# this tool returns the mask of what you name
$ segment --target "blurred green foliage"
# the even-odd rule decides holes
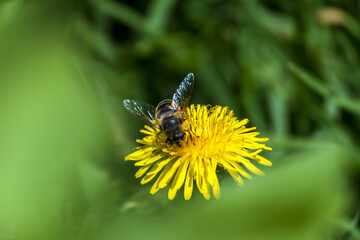
[[[357,1],[324,0],[308,1],[253,0],[199,1],[152,0],[147,1],[83,0],[44,1],[4,0],[0,5],[0,239],[218,239],[360,239],[359,227],[360,117],[360,8]],[[190,202],[185,202],[179,193],[174,201],[168,201],[165,190],[151,197],[148,186],[141,186],[134,176],[137,167],[123,161],[124,156],[131,152],[143,123],[127,113],[121,105],[123,98],[138,99],[155,105],[161,100],[170,97],[184,76],[192,71],[197,79],[191,102],[195,103],[230,106],[240,118],[249,118],[252,126],[257,126],[263,137],[270,137],[269,145],[275,150],[264,155],[274,163],[264,177],[255,177],[240,188],[228,177],[221,181],[222,198],[206,201],[196,192]]]

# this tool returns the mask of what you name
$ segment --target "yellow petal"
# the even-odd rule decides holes
[[[242,164],[244,164],[244,166],[252,172],[258,175],[265,175],[264,172],[263,172],[252,164],[249,160],[245,159],[247,161],[243,161]]]
[[[184,190],[184,198],[185,200],[189,200],[191,197],[193,189],[193,185],[194,169],[194,163],[192,162],[189,166],[189,167],[186,178]]]
[[[184,161],[180,166],[178,169],[176,174],[173,180],[174,187],[174,188],[178,189],[182,188],[181,187],[184,183],[187,170],[187,169],[189,165],[190,161]],[[171,186],[172,188],[173,186],[173,185]]]
[[[236,132],[237,134],[242,133],[244,133],[252,131],[256,129],[256,127],[247,128],[243,127],[245,128],[238,129]]]
[[[238,128],[247,124],[247,123],[250,121],[246,118],[242,120],[237,122],[234,126],[236,128]]]
[[[258,155],[259,156],[257,156],[254,158],[252,159],[254,160],[260,164],[267,166],[272,166],[272,162],[263,157]]]
[[[228,162],[233,166],[235,170],[241,174],[243,176],[249,179],[252,179],[252,176],[245,171],[239,164],[232,160],[228,159]]]
[[[220,189],[218,180],[217,178],[214,185],[212,185],[213,196],[214,195],[216,199],[219,199],[220,197]]]
[[[208,159],[204,161],[206,175],[207,177],[207,179],[206,179],[209,184],[212,185],[214,184],[214,174],[216,177],[216,163],[217,161],[213,159]],[[215,162],[215,167],[214,165]]]
[[[238,173],[238,172],[235,171],[231,169],[227,169],[227,170],[229,173],[233,178],[238,185],[242,186],[244,183],[241,177]]]
[[[167,186],[171,179],[174,175],[180,164],[180,161],[178,161],[175,159],[167,165],[165,169],[164,169],[159,177],[159,187],[161,188],[165,188],[163,187]]]
[[[205,198],[205,199],[209,200],[210,198],[210,188],[209,184],[206,179],[206,176],[202,176],[203,180],[202,180],[204,184],[203,185],[203,190],[202,188],[201,192]]]
[[[142,167],[136,172],[135,177],[138,178],[142,176],[144,176],[142,175],[146,173],[145,172],[153,165],[149,164],[148,166],[144,166]]]
[[[168,192],[168,198],[169,200],[173,200],[175,197],[178,190],[179,189],[174,188],[170,188]]]
[[[125,161],[131,160],[135,160],[135,161],[144,159],[145,158],[149,157],[156,148],[154,147],[147,147],[145,148],[141,148],[141,149],[134,152],[130,154],[125,157]]]
[[[264,142],[269,140],[269,138],[256,138],[256,141],[259,142]]]
[[[258,153],[262,152],[262,149],[256,150],[258,151],[251,152],[247,151],[249,150],[243,149],[240,151],[236,151],[236,149],[234,148],[230,150],[234,150],[233,153],[230,154],[236,158],[236,154],[237,155],[250,158],[254,158]]]
[[[156,193],[160,188],[159,187],[159,179],[157,179],[150,190],[150,194],[152,194],[152,195]]]
[[[153,133],[158,131],[155,130],[158,130],[147,125],[145,125],[144,128],[145,128],[149,131]]]
[[[169,190],[168,197],[170,200],[174,198],[178,189],[180,189],[183,184],[184,184],[185,178],[187,171],[187,169],[189,165],[189,161],[184,161],[179,167],[177,170],[177,172],[172,182],[171,186]]]
[[[164,160],[155,165],[142,179],[140,183],[143,184],[147,183],[153,179],[162,169],[165,165],[171,161],[173,159],[166,159],[168,160]]]
[[[140,132],[141,133],[148,135],[152,135],[154,133],[143,129],[141,129]]]
[[[168,155],[169,154],[163,153],[157,153],[159,154],[155,154],[149,158],[143,160],[135,163],[134,165],[137,166],[145,166],[155,162]]]

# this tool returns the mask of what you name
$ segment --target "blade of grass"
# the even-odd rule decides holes
[[[339,95],[338,92],[335,92],[331,91],[329,87],[328,87],[324,84],[320,82],[320,80],[309,74],[304,70],[300,67],[293,63],[289,63],[289,69],[301,80],[309,87],[314,91],[325,98],[330,99],[339,106],[347,110],[356,114],[360,115],[360,100],[356,99],[354,99],[344,96]]]
[[[345,27],[349,32],[351,34],[360,41],[360,25],[358,21],[350,15],[346,13],[345,14],[344,25]]]
[[[290,39],[295,35],[295,23],[293,19],[290,15],[276,13],[271,11],[263,6],[260,2],[254,1],[244,1],[244,5],[247,11],[250,15],[255,23],[257,24],[265,30],[276,36],[279,36],[283,38]]]
[[[155,34],[160,34],[164,32],[165,31],[165,27],[169,21],[169,18],[171,14],[173,8],[176,3],[176,0],[153,0],[150,4],[146,19],[147,29],[151,32]]]
[[[294,63],[289,63],[288,68],[289,66],[290,71],[301,80],[309,87],[314,91],[320,95],[324,97],[328,97],[329,96],[331,92],[329,88],[322,83],[317,79],[309,74],[299,66]]]
[[[140,13],[139,13],[125,4],[121,3],[110,0],[94,1],[96,0],[92,1],[93,6],[99,11],[113,18],[129,27],[134,30],[142,33],[146,32],[146,29],[143,18]]]

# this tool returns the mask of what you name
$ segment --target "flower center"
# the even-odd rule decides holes
[[[181,143],[181,147],[177,150],[179,155],[187,154],[196,155],[201,158],[210,158],[221,155],[227,148],[227,144],[231,139],[233,134],[234,126],[237,120],[233,116],[233,112],[228,110],[227,108],[216,107],[210,108],[206,106],[192,105],[187,110],[187,118],[184,122],[183,126],[186,136]]]

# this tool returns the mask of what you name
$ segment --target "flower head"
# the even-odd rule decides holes
[[[135,149],[136,151],[128,155],[124,160],[129,160],[136,161],[135,166],[141,166],[135,175],[138,178],[142,177],[141,184],[147,183],[158,176],[150,191],[151,194],[155,194],[159,190],[171,184],[168,193],[168,198],[173,199],[180,188],[184,185],[184,196],[185,200],[189,200],[192,194],[195,182],[197,187],[206,199],[210,199],[211,189],[215,198],[219,198],[220,194],[219,182],[217,177],[216,170],[218,166],[223,166],[239,185],[243,184],[243,177],[251,179],[251,175],[244,169],[246,168],[251,172],[260,175],[264,173],[253,165],[251,160],[263,165],[269,166],[273,165],[270,161],[258,155],[263,149],[268,150],[272,149],[260,143],[268,140],[268,138],[257,138],[258,132],[252,132],[256,127],[248,128],[244,126],[249,122],[247,118],[240,121],[235,117],[233,112],[226,107],[217,106],[213,107],[198,105],[192,105],[186,109],[186,117],[183,124],[183,129],[186,134],[180,145],[165,143],[166,139],[165,134],[158,129],[147,126],[140,131],[147,135],[142,139],[136,141],[143,145]]]

